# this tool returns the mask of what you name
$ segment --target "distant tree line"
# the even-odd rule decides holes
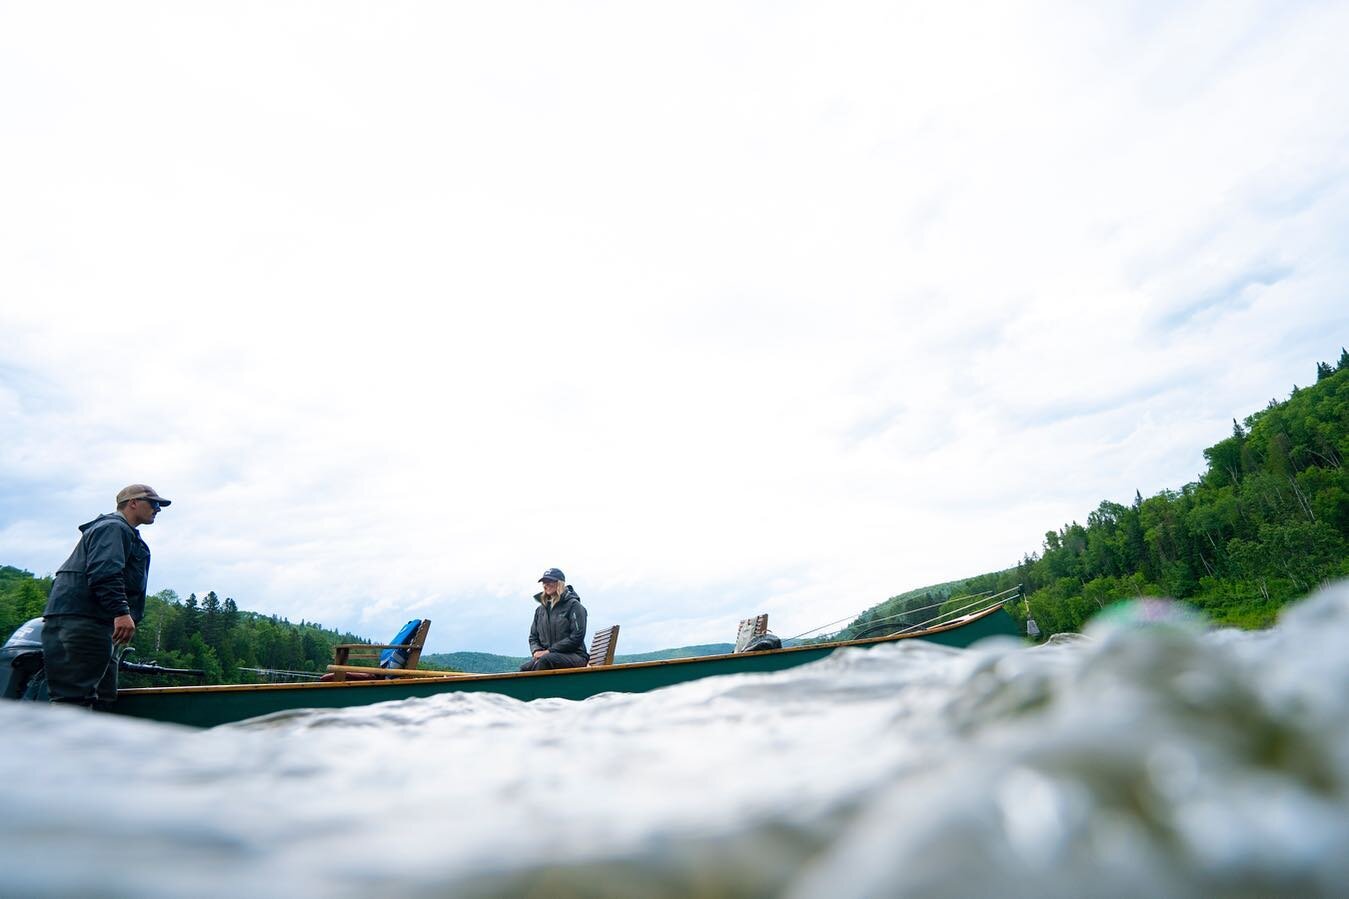
[[[1198,481],[1145,498],[1137,490],[1130,506],[1104,500],[1088,517],[1085,526],[1075,521],[1046,534],[1043,547],[1010,569],[894,596],[855,619],[839,636],[846,638],[893,632],[968,604],[970,594],[994,593],[1023,584],[1027,601],[1011,608],[1024,624],[1028,609],[1043,635],[1080,630],[1087,619],[1114,602],[1137,596],[1164,596],[1180,599],[1204,611],[1217,624],[1256,629],[1271,624],[1281,606],[1333,580],[1349,576],[1349,374],[1349,352],[1342,351],[1338,364],[1318,363],[1316,384],[1305,388],[1294,386],[1291,396],[1233,424],[1232,436],[1203,451],[1208,467]]]
[[[51,577],[36,578],[29,572],[10,566],[0,566],[0,636],[7,640],[13,631],[30,619],[41,616],[52,584]]]

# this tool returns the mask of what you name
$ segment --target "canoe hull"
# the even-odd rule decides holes
[[[918,634],[786,648],[780,650],[555,671],[335,683],[278,684],[193,687],[140,688],[121,691],[112,713],[196,727],[210,727],[283,711],[347,707],[457,692],[492,692],[524,701],[546,698],[580,700],[605,692],[644,692],[705,677],[742,673],[771,673],[822,659],[841,648],[874,646],[906,639],[918,639],[959,648],[989,636],[1019,636],[1014,620],[999,606],[961,622]]]

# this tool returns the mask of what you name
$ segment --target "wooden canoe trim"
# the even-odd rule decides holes
[[[747,654],[728,654],[628,663],[609,666],[557,669],[541,671],[467,674],[463,673],[422,671],[415,682],[422,683],[468,679],[485,680],[542,677],[582,676],[604,671],[615,671],[684,664],[709,660],[745,658]],[[118,692],[130,695],[165,694],[177,695],[210,692],[250,692],[255,691],[387,688],[406,686],[411,680],[375,679],[358,681],[269,684],[233,684],[193,686],[134,688]],[[788,647],[753,653],[753,656],[776,655],[829,648],[833,649],[857,646],[869,646],[908,639],[917,639],[955,629],[1003,610],[1001,603],[983,611],[966,615],[944,625],[910,633]],[[358,668],[362,672],[373,672],[380,669]]]

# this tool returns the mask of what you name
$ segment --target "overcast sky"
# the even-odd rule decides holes
[[[431,616],[430,649],[523,653],[537,576],[561,566],[589,606],[592,626],[623,625],[620,653],[733,638],[738,618],[768,611],[774,632],[791,636],[912,588],[1007,567],[1104,499],[1125,502],[1194,480],[1232,423],[1307,382],[1349,339],[1349,4],[1269,3],[195,3],[0,4],[0,562],[49,574],[124,483],[145,481],[176,502],[144,535],[155,553],[150,588],[233,596],[241,606],[387,639],[411,616]]]

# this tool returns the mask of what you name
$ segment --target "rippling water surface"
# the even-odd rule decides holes
[[[607,694],[583,702],[514,700],[475,694],[274,716],[203,732],[16,702],[0,704],[0,895],[237,896],[640,895],[937,896],[1344,896],[1349,877],[1349,591],[1344,583],[1288,610],[1277,629],[1262,633],[1212,632],[1157,604],[1144,604],[1081,637],[1037,648],[990,641],[963,652],[911,642],[836,655],[816,664],[777,674],[715,678],[643,695]]]

